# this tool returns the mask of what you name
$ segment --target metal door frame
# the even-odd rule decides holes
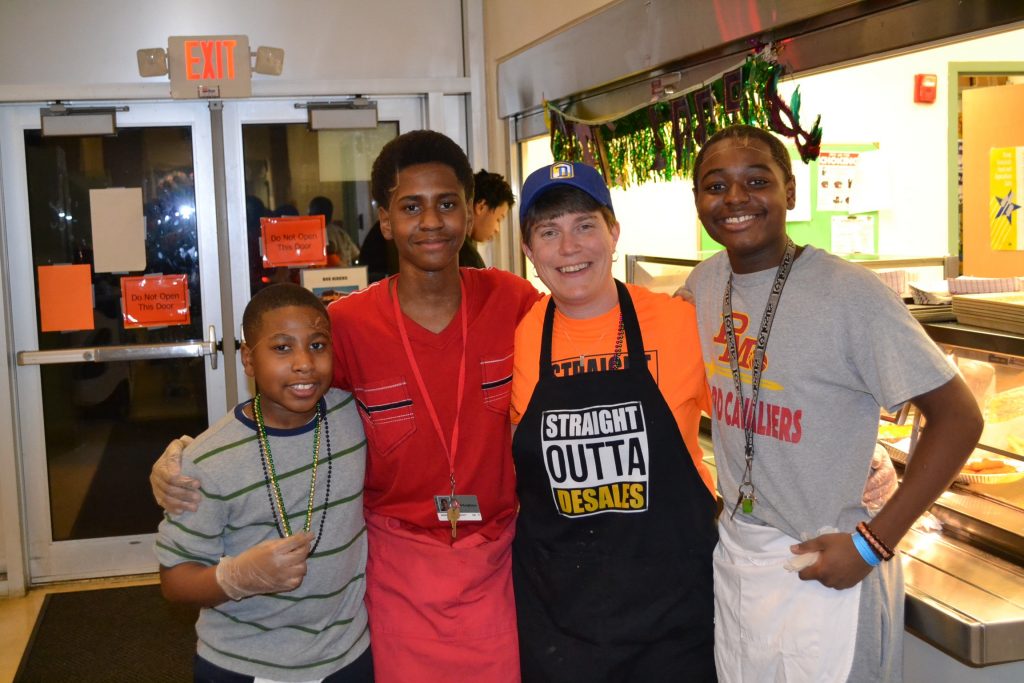
[[[302,123],[307,122],[307,110],[301,106],[321,98],[289,98],[277,100],[249,100],[225,101],[223,109],[224,153],[229,238],[231,246],[232,307],[235,324],[234,334],[236,339],[241,339],[240,325],[243,311],[249,299],[248,251],[246,231],[244,155],[241,126],[249,124]],[[424,127],[424,97],[413,95],[375,98],[378,108],[378,120],[383,121],[398,121],[399,134]],[[240,356],[236,354],[237,397],[240,402],[252,396],[250,382],[242,368]]]
[[[17,543],[27,551],[27,557],[6,557],[9,565],[22,560],[28,571],[28,583],[152,572],[157,566],[152,550],[153,534],[56,542],[52,542],[40,374],[36,364],[14,366],[11,387],[15,434],[15,466],[22,488],[21,525],[5,524],[6,547],[11,548],[15,539],[6,538],[14,528],[20,534]],[[7,143],[0,151],[7,265],[3,283],[10,300],[8,332],[14,347],[8,355],[38,349],[35,294],[33,284],[24,130],[38,129],[40,104],[0,107],[0,128]],[[207,102],[96,103],[129,107],[117,114],[117,127],[191,126],[202,307],[204,313],[203,330],[211,325],[222,331],[213,176],[210,116]],[[208,417],[212,424],[226,409],[224,373],[205,365]]]
[[[29,221],[23,131],[38,128],[41,104],[0,106],[0,187],[0,247],[0,333],[0,348],[10,362],[0,369],[0,381],[9,376],[9,392],[0,394],[0,419],[11,416],[10,437],[0,434],[0,450],[9,442],[9,457],[0,456],[0,509],[7,570],[6,583],[0,576],[0,594],[22,595],[27,585],[41,582],[156,571],[151,534],[51,543],[45,455],[37,455],[35,467],[25,453],[44,453],[40,374],[36,365],[15,366],[17,353],[37,349],[34,289],[14,285],[34,281],[27,228]],[[244,210],[244,172],[241,125],[253,123],[300,123],[306,121],[306,111],[296,105],[330,98],[291,98],[225,101],[219,116],[210,114],[210,103],[161,101],[90,103],[96,106],[127,106],[129,110],[117,113],[118,127],[189,125],[192,129],[204,328],[214,324],[219,336],[227,336],[225,322],[239,338],[241,314],[248,300],[248,259]],[[376,97],[380,121],[398,121],[400,133],[429,126],[461,140],[458,107],[443,106],[439,93]],[[235,365],[235,387],[226,386],[224,368],[206,370],[209,419],[211,423],[232,407],[228,400],[233,392],[239,401],[251,395],[238,355],[220,360]],[[217,223],[226,219],[216,215],[215,167],[219,162],[218,133],[222,136],[227,229],[230,248],[228,273],[222,276],[225,259],[218,252]],[[106,560],[87,572],[79,571],[76,557],[82,553]],[[222,277],[231,278],[231,307],[222,305]],[[210,341],[196,342],[186,354],[197,355]],[[31,325],[20,323],[28,314]],[[52,556],[42,561],[42,552]],[[37,539],[44,532],[45,543]]]

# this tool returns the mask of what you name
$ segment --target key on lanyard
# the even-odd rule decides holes
[[[736,503],[731,512],[730,518],[734,518],[738,509],[742,509],[743,513],[748,515],[752,513],[756,499],[755,491],[751,485],[748,491],[741,486],[739,494]]]
[[[447,518],[451,525],[452,531],[452,538],[455,539],[457,532],[457,524],[460,514],[460,505],[457,499],[450,497],[447,513]]]

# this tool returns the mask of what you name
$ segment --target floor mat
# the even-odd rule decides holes
[[[61,683],[72,681],[79,683],[186,683],[192,680],[192,661],[196,646],[194,626],[198,613],[197,608],[168,603],[162,596],[158,584],[119,588],[50,594],[45,599],[15,678],[15,683]]]

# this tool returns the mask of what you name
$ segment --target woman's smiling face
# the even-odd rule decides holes
[[[727,249],[733,270],[739,273],[754,272],[776,266],[781,260],[787,240],[786,227],[786,213],[795,205],[795,184],[792,178],[788,179],[764,142],[748,138],[723,138],[707,149],[699,169],[694,192],[698,216],[711,237]]]
[[[599,315],[614,307],[618,301],[616,288],[611,273],[612,258],[619,234],[619,223],[609,226],[600,211],[568,213],[538,221],[530,227],[528,242],[523,243],[524,252],[534,265],[540,278],[549,289],[560,311],[571,318],[587,318]]]

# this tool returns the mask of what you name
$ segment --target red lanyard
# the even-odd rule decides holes
[[[467,304],[465,287],[460,275],[460,290],[461,296],[460,309],[462,344],[457,393],[456,415],[452,431],[450,446],[446,442],[434,404],[424,382],[417,362],[413,352],[398,299],[397,290],[398,278],[391,292],[394,313],[407,359],[413,373],[425,406],[444,450],[449,466],[451,494],[455,496],[455,484],[454,465],[458,444],[459,424],[465,384],[466,360],[466,345],[468,325],[467,316]]]

